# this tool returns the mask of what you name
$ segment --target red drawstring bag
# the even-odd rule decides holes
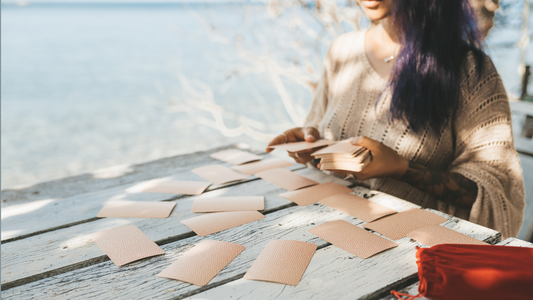
[[[441,300],[450,299],[458,300],[463,299],[499,299],[519,299],[529,300],[533,299],[533,248],[484,245],[442,244],[427,248],[419,248],[416,254],[420,284],[418,295],[414,296],[393,291],[390,292],[399,299],[414,299],[420,297],[424,297]],[[405,295],[409,298],[400,298]]]

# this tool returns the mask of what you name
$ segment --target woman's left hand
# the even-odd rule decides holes
[[[366,165],[361,172],[348,172],[340,170],[339,171],[331,170],[344,175],[352,174],[356,178],[360,180],[383,177],[392,177],[399,178],[405,174],[409,166],[409,161],[401,156],[393,150],[379,142],[364,136],[350,138],[350,144],[361,146],[370,150],[372,157],[371,162]]]

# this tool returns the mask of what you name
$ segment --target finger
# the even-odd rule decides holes
[[[354,137],[350,138],[350,142],[352,145],[356,145],[361,146],[370,150],[374,150],[377,149],[382,146],[382,144],[376,141],[365,136],[361,136],[357,137]]]
[[[286,139],[284,135],[279,135],[273,139],[267,146],[266,151],[268,153],[273,151],[274,149],[268,147],[271,146],[275,145],[284,144],[286,140]]]
[[[308,162],[304,159],[300,158],[298,159],[299,158],[295,159],[296,162],[300,164],[304,164],[304,165]]]
[[[302,159],[306,162],[311,161],[312,159],[312,158],[309,154],[305,154],[299,153],[298,157]]]
[[[310,157],[310,155],[307,155],[301,152],[290,152],[288,151],[289,156],[294,158],[297,159],[309,159]]]
[[[314,142],[320,139],[320,134],[318,130],[314,127],[310,127],[310,126],[308,127],[304,127],[303,130],[305,141],[310,142]]]
[[[297,127],[299,128],[295,128],[285,131],[284,133],[287,135],[289,143],[290,142],[295,142],[304,140],[304,135],[301,127]]]
[[[312,153],[316,152],[318,148],[314,148],[310,150],[297,151],[294,153],[298,153],[301,156],[308,155],[306,156],[311,156]]]
[[[360,180],[365,180],[369,178],[368,175],[359,173],[360,172],[355,172],[351,174],[357,179]]]
[[[283,135],[278,135],[267,145],[270,146],[277,145],[281,144],[284,144],[287,138]]]
[[[307,160],[305,160],[305,158],[300,157],[296,156],[295,152],[288,152],[288,155],[292,158],[293,158],[295,162],[302,164],[306,164]]]

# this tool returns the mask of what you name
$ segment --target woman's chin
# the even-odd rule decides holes
[[[373,22],[381,20],[387,17],[388,17],[389,14],[387,12],[377,11],[370,11],[364,10],[365,14],[369,20]]]
[[[358,0],[359,4],[362,9],[367,17],[372,21],[378,21],[386,17],[390,14],[392,6],[392,1],[386,0]]]

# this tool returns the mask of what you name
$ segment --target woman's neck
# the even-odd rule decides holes
[[[380,21],[378,25],[369,29],[368,33],[365,37],[365,51],[370,63],[376,72],[384,79],[388,79],[396,64],[396,58],[401,46],[397,35],[392,24],[390,17]]]
[[[384,46],[389,46],[397,49],[400,45],[399,38],[394,28],[392,21],[392,17],[388,17],[383,19],[382,19],[375,29],[378,36],[377,37]]]

